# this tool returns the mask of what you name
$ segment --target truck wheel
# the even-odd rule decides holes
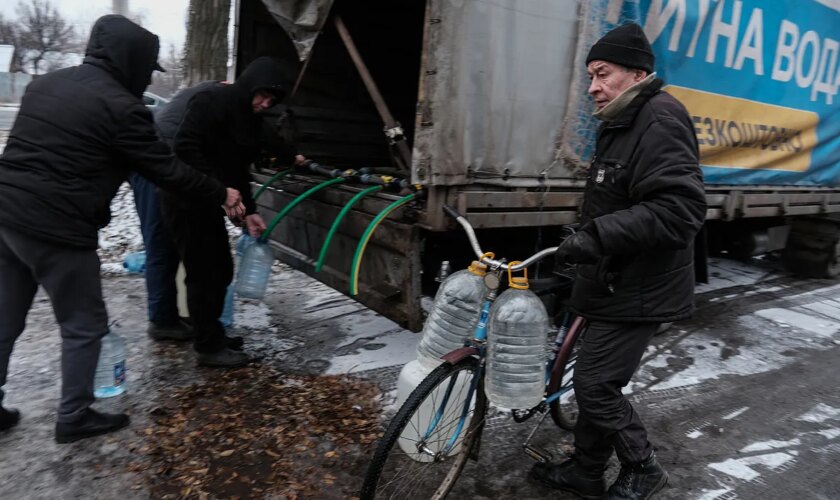
[[[834,220],[806,219],[795,223],[789,236],[787,244],[783,253],[783,259],[786,266],[790,271],[810,277],[821,278],[837,278],[840,274],[840,227]]]

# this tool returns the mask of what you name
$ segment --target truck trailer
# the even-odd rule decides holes
[[[696,242],[698,281],[705,281],[707,255],[724,253],[739,259],[779,250],[791,271],[829,279],[840,275],[840,65],[840,4],[832,0],[413,0],[238,0],[235,5],[234,74],[258,56],[271,55],[283,63],[290,96],[269,119],[278,135],[291,128],[300,153],[337,173],[351,170],[356,181],[369,171],[407,190],[381,190],[356,200],[332,237],[324,259],[320,259],[328,233],[343,208],[367,186],[347,180],[312,193],[285,216],[270,235],[276,257],[417,332],[423,324],[422,298],[434,295],[438,271],[445,261],[454,269],[464,268],[474,256],[465,238],[441,208],[448,203],[466,216],[487,248],[511,259],[560,242],[561,226],[576,222],[597,127],[584,62],[590,46],[608,30],[632,20],[642,25],[654,49],[657,75],[686,107],[695,125],[708,199],[707,221]],[[325,178],[297,170],[272,184],[257,200],[261,211],[270,218]],[[557,283],[550,263],[530,270],[533,286],[547,291]],[[374,232],[365,232],[375,217],[410,192],[422,194],[391,210]],[[271,180],[274,167],[255,169],[255,186]],[[353,269],[362,239],[366,244],[359,269]]]

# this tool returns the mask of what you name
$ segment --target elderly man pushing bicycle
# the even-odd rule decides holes
[[[665,486],[669,477],[657,461],[643,423],[620,390],[628,384],[659,324],[687,318],[693,313],[694,269],[693,241],[704,220],[706,206],[697,143],[689,114],[677,100],[661,90],[664,83],[653,72],[654,54],[639,24],[626,24],[611,31],[593,45],[585,62],[591,82],[588,92],[595,102],[595,116],[604,122],[598,132],[596,150],[589,169],[579,232],[566,239],[556,251],[559,262],[579,264],[571,299],[572,310],[590,320],[575,365],[574,388],[580,413],[574,433],[576,453],[561,464],[535,464],[530,477],[554,488],[569,491],[586,498],[648,499]],[[614,449],[622,467],[616,482],[606,491],[603,472]]]

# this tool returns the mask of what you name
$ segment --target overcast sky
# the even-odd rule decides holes
[[[143,19],[143,26],[161,38],[162,54],[170,44],[175,44],[177,49],[181,49],[185,39],[186,31],[185,25],[189,0],[129,0],[129,9],[133,12],[140,14]],[[105,14],[111,13],[113,0],[49,0],[50,4],[56,8],[67,20],[76,26],[78,31],[87,34],[94,21],[99,17]],[[16,13],[17,0],[0,0],[0,11],[7,20],[17,18]],[[30,0],[23,0],[28,4]]]

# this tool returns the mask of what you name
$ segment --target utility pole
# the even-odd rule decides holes
[[[129,1],[127,0],[112,0],[112,8],[114,14],[122,15],[127,17],[129,13],[128,5]]]

